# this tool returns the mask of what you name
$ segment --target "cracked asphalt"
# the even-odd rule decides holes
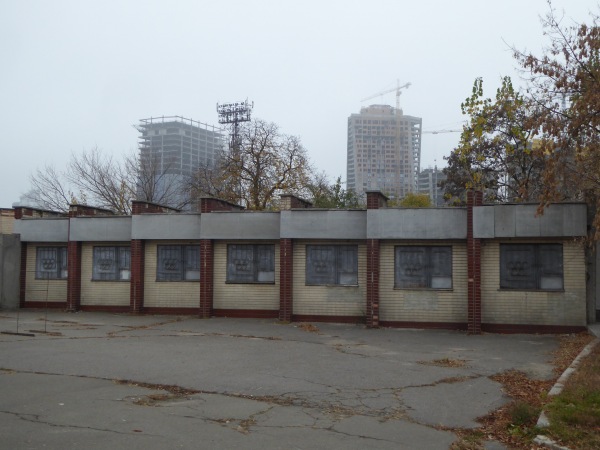
[[[103,449],[107,448],[150,449],[182,448],[215,449],[447,449],[457,438],[456,429],[478,428],[477,418],[509,402],[500,385],[488,377],[512,369],[524,371],[532,378],[552,377],[551,352],[559,345],[556,336],[526,335],[493,335],[469,336],[461,332],[433,330],[368,329],[360,325],[315,324],[317,333],[297,324],[280,324],[273,320],[237,319],[202,319],[186,316],[141,316],[83,312],[70,313],[24,310],[0,312],[0,449]],[[504,448],[499,443],[487,442],[488,449]],[[28,336],[8,333],[32,333]]]

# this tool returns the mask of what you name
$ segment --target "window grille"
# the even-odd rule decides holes
[[[438,289],[452,289],[452,246],[395,246],[395,287],[407,289],[415,288]]]
[[[67,247],[38,247],[36,255],[36,279],[67,279]]]
[[[275,276],[274,245],[266,244],[229,244],[227,248],[227,283],[275,283]]]
[[[200,245],[159,245],[157,248],[157,281],[196,281],[200,280]]]
[[[532,290],[563,290],[563,249],[562,244],[500,244],[500,289]]]
[[[349,285],[353,286],[358,285],[358,246],[354,245],[307,245],[306,250],[306,285]]]
[[[126,281],[130,279],[130,265],[131,253],[129,247],[101,246],[93,248],[93,270],[92,279],[96,281]]]

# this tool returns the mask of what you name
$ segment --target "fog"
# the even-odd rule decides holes
[[[510,75],[517,86],[521,83],[510,46],[539,53],[546,43],[539,18],[549,10],[545,0],[505,0],[501,2],[423,0],[410,2],[398,0],[346,1],[157,1],[50,1],[4,0],[0,17],[0,89],[2,134],[0,207],[8,207],[29,189],[29,175],[47,162],[61,169],[73,154],[96,146],[113,156],[136,149],[138,132],[133,126],[143,117],[177,115],[217,125],[216,104],[248,100],[255,102],[253,116],[278,123],[284,133],[300,136],[316,168],[345,179],[347,117],[369,103],[395,104],[394,92],[361,104],[361,99],[401,83],[412,83],[400,96],[404,114],[422,117],[424,130],[459,129],[463,120],[459,105],[470,94],[475,77],[483,77],[486,96],[493,96],[502,76]],[[422,168],[444,164],[443,158],[457,145],[459,133],[424,134],[422,145]],[[597,10],[595,0],[557,0],[552,3],[558,11],[565,10],[564,24],[587,21],[589,10]]]

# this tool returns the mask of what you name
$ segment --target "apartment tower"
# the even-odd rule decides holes
[[[372,105],[361,109],[359,114],[352,114],[348,119],[347,163],[347,188],[355,191],[360,198],[364,198],[364,193],[369,190],[380,190],[392,199],[401,199],[408,193],[417,191],[417,180],[420,164],[422,118],[404,115],[402,111],[387,105]]]

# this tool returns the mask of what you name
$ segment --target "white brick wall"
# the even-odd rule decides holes
[[[36,269],[37,247],[53,247],[57,244],[45,244],[41,243],[36,245],[29,244],[27,248],[26,273],[26,285],[25,300],[30,301],[67,302],[67,279],[55,280],[35,279]]]
[[[462,243],[440,242],[433,243],[429,241],[419,242],[414,241],[409,243],[404,242],[382,242],[380,248],[380,283],[379,287],[380,299],[380,321],[467,323],[467,259],[466,244]],[[394,289],[394,249],[396,245],[452,245],[452,289],[448,290],[422,289]]]
[[[265,310],[279,310],[279,244],[272,242],[260,242],[256,241],[250,242],[236,241],[235,244],[242,244],[246,243],[257,244],[274,244],[275,258],[275,284],[248,284],[226,283],[227,263],[227,242],[216,242],[214,245],[214,288],[213,309],[220,309]]]
[[[582,326],[586,326],[586,272],[584,254],[584,250],[580,244],[570,241],[563,241],[564,292],[500,290],[500,241],[488,241],[483,244],[481,261],[482,271],[482,323],[497,324],[516,324]],[[510,241],[510,243],[527,242],[525,241]],[[554,243],[560,241],[544,241]]]
[[[127,281],[92,281],[93,269],[93,250],[94,246],[125,246],[129,247],[130,242],[115,242],[111,243],[103,242],[99,244],[88,243],[82,244],[81,261],[81,305],[129,306],[130,300],[130,283]]]
[[[327,241],[310,242],[306,241],[294,241],[293,273],[293,314],[306,315],[339,316],[353,316],[364,317],[366,313],[366,244],[358,244],[358,286],[306,286],[306,246],[311,244],[332,245],[336,244],[351,245],[356,243],[351,242]]]
[[[199,308],[200,298],[200,283],[196,281],[162,282],[157,282],[157,245],[200,245],[197,241],[150,241],[145,244],[144,293],[144,307]]]

